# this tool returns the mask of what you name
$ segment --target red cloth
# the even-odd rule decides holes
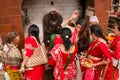
[[[37,66],[33,67],[33,70],[26,71],[25,73],[25,77],[30,79],[31,80],[44,80],[44,77],[45,65],[39,65],[41,66]],[[33,53],[33,48],[32,50],[31,46],[35,48],[39,47],[38,46],[38,45],[33,37],[29,36],[25,39],[25,45],[26,45],[28,46],[24,48],[26,48],[26,56],[30,57]]]
[[[54,45],[58,44],[62,44],[62,42],[63,42],[61,37],[59,37],[55,36],[54,41]]]
[[[56,61],[52,58],[54,57],[50,57],[48,61],[48,64],[53,67],[56,65]]]
[[[110,48],[114,50],[114,51],[111,52],[112,57],[114,57],[116,59],[120,59],[120,36],[119,36],[115,38],[111,44]]]
[[[88,68],[87,70],[86,68],[86,72],[84,80],[93,80],[94,76],[94,70],[92,68]]]
[[[62,44],[63,42],[61,37],[57,37],[57,34],[54,39],[54,46],[58,44]],[[50,57],[48,61],[48,64],[53,67],[56,65],[56,61],[52,58],[54,57]]]
[[[75,44],[77,44],[77,36],[78,32],[76,28],[75,28],[72,34],[71,42]]]
[[[54,70],[54,74],[53,72],[55,79],[56,80],[64,80],[66,78],[69,80],[73,80],[75,76],[76,72],[76,67],[74,61],[76,52],[77,52],[76,46],[75,45],[75,49],[73,53],[72,52],[72,57],[70,62],[66,69],[66,71],[64,71],[64,67],[66,63],[65,63],[68,59],[68,55],[62,52],[60,48],[60,44],[55,45],[54,47],[50,52],[50,53],[52,56],[52,57],[56,62],[56,64]],[[67,71],[67,75],[66,73]]]
[[[119,71],[119,69],[114,67],[113,72],[113,77],[114,75],[113,80],[119,80],[119,74],[120,76]]]
[[[108,66],[105,78],[105,80],[112,80],[112,74],[111,74],[113,69],[112,60],[112,58],[109,52],[109,49],[105,41],[101,39],[96,39],[98,40],[94,40],[90,45],[88,49],[88,53],[93,56],[96,57],[103,59],[100,61],[109,59],[111,61]],[[99,79],[101,72],[102,69],[99,69],[101,68],[99,67],[104,68],[104,65],[100,65],[96,67],[94,68],[96,68],[95,73],[94,79],[92,80],[99,80]],[[97,61],[91,60],[95,63],[100,62],[98,61]]]
[[[62,56],[63,62],[65,65],[68,60],[69,54],[71,53],[63,53],[62,51]],[[75,59],[76,52],[74,52],[73,54],[72,52],[72,56],[70,62],[71,64]],[[77,49],[76,48],[76,50],[77,50]]]

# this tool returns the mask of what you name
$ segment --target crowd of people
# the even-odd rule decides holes
[[[114,29],[115,39],[111,42],[109,42],[104,34],[101,26],[100,26],[98,18],[95,16],[90,16],[89,20],[84,19],[80,19],[75,22],[77,23],[73,23],[73,20],[77,20],[79,13],[80,12],[74,11],[71,17],[66,20],[61,24],[62,27],[63,28],[59,27],[55,29],[55,34],[51,35],[51,39],[50,50],[47,50],[48,59],[48,63],[54,70],[53,72],[54,80],[120,80],[120,69],[117,67],[120,66],[119,62],[120,56],[120,24],[116,23]],[[44,80],[45,72],[45,67],[46,63],[44,64],[37,65],[32,67],[27,67],[26,65],[27,63],[34,53],[35,49],[41,46],[45,47],[41,42],[39,38],[39,33],[40,31],[38,26],[34,24],[31,24],[28,30],[28,35],[25,40],[24,46],[25,50],[25,54],[21,53],[21,49],[18,49],[18,45],[20,41],[20,36],[18,32],[8,32],[6,40],[6,42],[1,50],[3,54],[4,58],[0,59],[0,63],[4,63],[4,68],[0,68],[0,70],[4,70],[4,79],[7,80]],[[0,64],[0,67],[3,67],[2,64]]]

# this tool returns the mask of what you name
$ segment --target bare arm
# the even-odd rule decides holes
[[[71,17],[64,21],[61,25],[63,27],[68,25],[68,23],[69,23],[78,17],[79,13],[78,11],[74,11]]]

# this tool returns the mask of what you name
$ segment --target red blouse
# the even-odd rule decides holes
[[[110,59],[108,60],[112,61],[111,55],[110,55],[108,46],[105,41],[99,39],[94,41],[90,44],[90,45],[88,49],[88,53],[92,55],[93,56],[100,58],[103,60]],[[96,62],[96,61],[95,60],[95,62]]]
[[[54,45],[58,44],[62,44],[63,40],[62,42],[62,38],[55,36],[54,41]]]
[[[112,64],[112,58],[109,51],[108,44],[107,46],[106,41],[100,38],[101,39],[94,40],[90,45],[88,49],[88,54],[92,55],[92,56],[100,58],[102,60],[97,61],[99,60],[93,60],[92,59],[93,63],[97,63],[103,60],[110,60],[110,64],[109,62],[107,69],[104,67],[106,66],[102,65],[99,65],[94,68],[98,69],[98,70],[95,70],[95,75],[93,80],[99,80],[100,75],[102,71],[103,68],[104,70],[105,69],[107,70],[106,71],[103,72],[106,73],[105,78],[105,80],[112,80],[112,76],[111,72],[112,74],[113,64],[112,66],[113,62]],[[101,70],[98,68],[102,68]]]
[[[25,40],[25,46],[26,52],[26,56],[30,57],[33,53],[33,49],[38,47],[38,45],[35,40],[32,36],[28,36]]]
[[[66,64],[67,60],[68,62],[69,54],[71,53],[63,53],[61,50],[62,54],[63,63]],[[77,48],[75,44],[75,49],[73,53],[72,54],[72,58],[71,56],[70,63],[71,63],[75,60],[75,56],[77,52]]]
[[[110,48],[114,50],[114,51],[111,52],[112,57],[116,58],[114,59],[119,59],[120,57],[120,36],[119,36],[115,38],[110,46]]]

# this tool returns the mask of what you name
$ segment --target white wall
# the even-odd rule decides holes
[[[23,4],[23,8],[27,8],[28,10],[28,15],[32,24],[37,24],[39,26],[40,32],[40,37],[43,41],[43,31],[42,33],[43,29],[42,24],[42,19],[44,16],[44,15],[53,10],[55,10],[62,15],[63,19],[64,20],[70,17],[71,16],[73,11],[78,9],[79,6],[78,1],[78,0],[24,0]],[[25,33],[25,37],[27,34],[27,30],[28,26],[26,26]],[[52,7],[51,2],[52,1],[54,2],[54,4]]]

